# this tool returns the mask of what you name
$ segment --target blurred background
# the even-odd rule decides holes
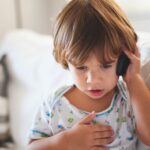
[[[3,35],[7,32],[16,28],[25,28],[33,30],[40,33],[47,34],[51,34],[52,30],[53,21],[56,15],[62,7],[66,4],[66,0],[0,0],[0,39],[1,39]],[[150,1],[148,0],[116,0],[126,13],[136,30],[150,32]]]

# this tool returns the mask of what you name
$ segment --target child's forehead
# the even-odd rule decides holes
[[[84,63],[85,64],[93,63],[102,64],[104,63],[101,56],[98,55],[102,55],[95,52],[97,51],[94,51],[90,53]],[[118,59],[116,57],[112,57],[107,59],[107,63],[111,63],[116,61]]]
[[[74,51],[76,52],[69,55],[68,56],[67,61],[76,66],[86,65],[91,63],[92,61],[95,65],[95,63],[100,64],[109,64],[113,62],[117,59],[119,55],[118,55],[119,53],[114,50],[113,49],[113,48],[105,46],[100,45],[96,46],[95,46],[91,48],[92,47],[85,49],[87,48],[81,48],[76,51]],[[73,50],[72,52],[74,52]]]

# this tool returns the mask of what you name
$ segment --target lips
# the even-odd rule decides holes
[[[97,97],[102,95],[104,91],[104,90],[95,89],[93,90],[89,90],[89,92],[92,96],[96,97],[95,96]]]

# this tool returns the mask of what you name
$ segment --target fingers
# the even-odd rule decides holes
[[[109,126],[101,124],[97,124],[93,126],[94,133],[93,134],[93,145],[96,146],[100,146],[111,143],[112,142],[113,142],[115,135],[113,130],[111,126]]]
[[[109,150],[109,148],[102,146],[96,146],[91,149],[92,150]]]
[[[133,58],[137,56],[131,52],[127,50],[124,51],[124,52],[128,57],[130,60],[131,62]]]
[[[101,138],[105,138],[114,137],[114,132],[110,130],[110,131],[96,132],[93,134],[93,138],[96,139]]]
[[[138,47],[135,51],[135,53],[132,53],[132,52],[125,49],[124,52],[129,58],[131,61],[135,59],[139,59],[140,57],[140,53],[138,49]]]
[[[97,132],[102,131],[113,131],[112,127],[108,125],[101,124],[97,124],[92,126],[93,127],[93,131]]]
[[[95,117],[96,115],[94,111],[82,119],[81,120],[79,123],[80,124],[90,124]]]
[[[126,50],[124,52],[128,57],[130,60],[130,65],[131,63],[130,67],[131,65],[135,67],[131,67],[134,68],[132,70],[134,70],[134,72],[138,72],[139,74],[140,70],[140,55],[138,51],[138,49],[135,53],[134,55],[133,53]],[[135,71],[135,70],[136,70],[137,71]],[[130,70],[131,70],[131,69],[130,69]]]
[[[125,52],[130,53],[131,53],[140,58],[140,52],[138,47],[136,46],[134,53],[132,52],[134,51],[131,51],[124,46],[122,47],[123,51],[123,52],[127,53]]]
[[[83,132],[86,138],[80,138],[82,139],[79,141],[83,141],[81,140],[83,139],[87,142],[81,142],[84,143],[90,143],[89,146],[94,149],[91,150],[103,150],[107,149],[105,150],[109,149],[104,146],[105,145],[111,143],[114,139],[114,132],[111,126],[106,125],[102,124],[92,124],[93,119],[97,116],[96,115],[95,112],[93,112],[91,113],[85,117],[79,122],[77,123],[77,127],[81,126],[80,127],[80,132],[81,134],[81,130],[82,128],[84,132]],[[88,125],[85,125],[86,124]]]
[[[93,141],[93,145],[98,146],[109,144],[113,142],[114,138],[112,137],[108,137],[110,138],[102,138],[96,139]]]
[[[140,58],[140,52],[138,48],[138,46],[135,51],[135,55],[139,58]]]

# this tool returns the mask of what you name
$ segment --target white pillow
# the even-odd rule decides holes
[[[71,83],[71,79],[67,71],[61,68],[54,60],[52,54],[53,44],[53,40],[51,36],[49,36],[38,34],[32,31],[26,30],[18,30],[7,34],[1,46],[4,54],[5,52],[8,56],[8,67],[10,74],[11,79],[9,85],[10,112],[11,116],[10,115],[11,123],[11,130],[14,138],[16,142],[20,149],[24,150],[27,141],[26,137],[33,118],[34,113],[41,100],[43,100],[44,96],[50,92],[54,90],[63,84],[67,84]]]

